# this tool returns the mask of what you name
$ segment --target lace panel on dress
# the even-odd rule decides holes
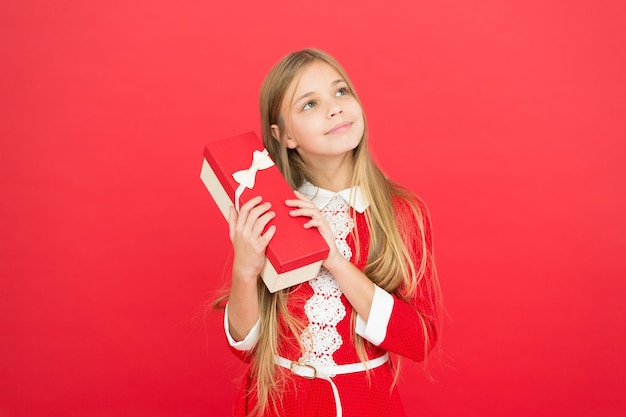
[[[320,366],[332,366],[336,365],[332,354],[339,349],[343,342],[341,335],[337,331],[336,326],[346,315],[345,307],[341,301],[342,292],[331,273],[322,267],[317,277],[308,282],[315,292],[306,303],[304,309],[310,325],[301,333],[301,339],[306,353],[298,360],[308,364]],[[348,261],[352,256],[352,252],[345,239],[354,227],[354,222],[349,213],[349,205],[339,195],[335,195],[320,212],[329,224],[334,236],[338,250]]]

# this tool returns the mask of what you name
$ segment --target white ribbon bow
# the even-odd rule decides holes
[[[238,171],[232,174],[233,177],[239,185],[235,193],[235,207],[238,212],[240,208],[240,198],[245,188],[253,189],[255,183],[255,179],[257,171],[266,169],[274,165],[274,163],[268,155],[268,152],[265,148],[262,152],[257,150],[253,151],[253,159],[250,168]]]

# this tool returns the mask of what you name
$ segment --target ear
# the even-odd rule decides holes
[[[271,124],[271,132],[272,136],[276,141],[280,142],[280,129],[278,125],[276,124]]]
[[[272,137],[280,143],[282,143],[281,138],[281,134],[280,127],[276,124],[272,124],[271,127]],[[297,142],[292,138],[288,136],[287,135],[284,141],[286,147],[290,149],[294,149],[297,148]]]

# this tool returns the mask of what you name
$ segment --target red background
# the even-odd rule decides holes
[[[229,416],[240,368],[225,347],[220,313],[203,314],[203,305],[218,286],[229,245],[226,224],[198,178],[204,142],[258,128],[257,94],[263,76],[280,57],[292,50],[314,45],[335,55],[355,81],[369,119],[373,151],[387,174],[421,194],[432,210],[439,270],[447,308],[441,356],[432,360],[432,384],[416,365],[408,367],[400,388],[411,416],[618,416],[626,410],[624,392],[626,322],[624,302],[626,269],[624,76],[625,8],[622,1],[391,1],[369,5],[361,1],[274,2],[136,1],[81,2],[28,0],[0,5],[1,56],[0,253],[0,417],[45,416]]]

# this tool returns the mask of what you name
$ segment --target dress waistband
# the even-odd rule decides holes
[[[339,394],[337,388],[331,378],[336,375],[361,372],[378,367],[386,363],[389,359],[389,353],[385,354],[377,358],[362,362],[341,365],[327,366],[315,366],[296,361],[291,361],[285,358],[278,356],[275,357],[275,363],[280,366],[289,370],[294,374],[305,378],[312,379],[318,378],[326,380],[330,383],[333,391],[337,413],[337,417],[342,417],[342,409]]]

